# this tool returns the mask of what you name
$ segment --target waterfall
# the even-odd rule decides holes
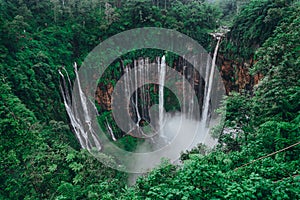
[[[194,68],[190,68],[188,72],[188,81],[190,82],[191,86],[190,88],[189,86],[189,94],[192,94],[192,90],[196,89],[194,87],[195,83],[194,85],[194,80],[195,82],[194,77],[195,73]],[[186,117],[189,119],[193,119],[193,113],[194,109],[193,111],[194,105],[194,99],[193,97],[189,97],[188,112]],[[194,65],[195,67],[195,62]]]
[[[124,81],[124,91],[126,96],[129,97],[130,95],[130,83],[128,79],[129,78],[125,78]],[[123,66],[123,74],[129,73],[129,68],[131,67],[127,66]],[[135,102],[131,101],[130,102],[128,106],[127,104],[128,112],[130,112],[130,105]],[[129,122],[128,121],[128,126],[131,130],[132,127],[131,127]],[[125,77],[127,77],[126,75]]]
[[[211,67],[207,66],[205,80],[206,85],[205,89],[203,106],[202,113],[202,120],[201,120],[203,124],[207,124],[208,122],[209,110],[209,106],[211,97],[211,93],[213,84],[214,73],[215,69],[215,65],[218,51],[221,39],[221,37],[217,37],[217,43],[214,52]]]
[[[203,143],[209,146],[213,146],[217,143],[216,142],[210,135],[209,137],[209,130],[210,130],[209,126],[210,120],[209,115],[210,115],[209,111],[211,98],[211,94],[213,86],[214,77],[215,65],[218,51],[221,40],[221,37],[217,37],[217,43],[215,48],[214,51],[212,62],[210,62],[210,55],[208,55],[205,72],[205,82],[204,95],[202,109],[202,113],[201,117],[199,130],[195,137],[195,138],[189,149],[190,150],[200,143]]]
[[[72,86],[67,71],[63,68],[59,70],[60,77],[60,87],[65,108],[69,118],[72,129],[82,148],[86,149],[92,153],[101,150],[104,154],[111,155],[116,159],[116,163],[138,171],[142,169],[147,169],[159,163],[160,160],[163,156],[173,162],[180,157],[180,152],[193,149],[201,142],[211,148],[217,143],[214,139],[210,137],[209,132],[210,110],[214,109],[214,101],[211,103],[215,96],[214,86],[216,86],[214,77],[215,64],[219,47],[222,38],[218,38],[212,59],[208,58],[198,57],[198,54],[188,58],[182,65],[175,63],[176,68],[167,67],[165,55],[152,62],[147,58],[134,61],[130,64],[121,65],[123,71],[122,76],[114,86],[114,90],[112,94],[112,114],[117,125],[113,124],[108,118],[103,121],[105,131],[111,142],[105,138],[101,138],[102,131],[96,133],[93,124],[95,122],[92,114],[98,110],[93,104],[94,100],[89,98],[85,93],[89,89],[84,83],[75,63],[74,70],[76,77],[73,95],[71,89]],[[121,135],[115,135],[116,132],[120,133],[117,127],[121,128],[124,135],[131,136],[139,138],[134,154],[114,151],[117,149],[115,143]],[[117,122],[118,118],[123,123],[125,128],[121,127]],[[121,111],[118,115],[114,115],[115,110]],[[211,124],[215,123],[215,117],[212,117]],[[198,104],[199,100],[204,103],[200,106]],[[164,93],[171,95],[164,98]],[[101,113],[104,117],[109,112]],[[204,53],[199,56],[207,56]],[[126,157],[125,161],[120,159]],[[178,99],[175,101],[174,95]],[[175,74],[173,78],[172,72]],[[200,119],[200,112],[202,115]]]
[[[183,86],[182,91],[183,102],[182,109],[182,113],[186,113],[186,100],[187,102],[186,98],[186,94],[185,96],[186,90],[185,92],[186,87],[185,89],[185,84],[182,84],[182,88]],[[184,83],[185,79],[186,64],[185,66],[184,64],[182,71],[182,83]]]
[[[76,75],[78,87],[79,97],[80,97],[80,101],[83,111],[81,114],[83,114],[85,122],[88,127],[88,131],[87,129],[84,133],[82,133],[86,139],[86,147],[88,150],[92,150],[90,149],[95,146],[97,150],[101,150],[101,147],[99,139],[98,140],[97,135],[92,126],[92,122],[90,116],[91,116],[89,111],[88,108],[88,103],[87,98],[83,92],[81,86],[80,78],[78,74],[77,64],[75,62],[74,66],[74,70]],[[92,138],[88,137],[91,136]],[[76,107],[75,109],[77,109]],[[82,124],[84,124],[83,122]]]
[[[82,127],[77,120],[71,106],[71,99],[70,95],[69,90],[70,85],[67,85],[66,82],[65,78],[62,72],[59,69],[59,73],[62,79],[62,81],[60,84],[60,88],[63,99],[64,104],[66,111],[68,115],[74,132],[79,142],[82,147],[85,146],[84,143],[83,136],[79,133],[82,131]]]
[[[157,57],[157,66],[153,63],[150,64],[150,59],[148,58],[136,60],[133,61],[134,66],[135,67],[131,69],[129,65],[127,67],[123,67],[124,85],[124,94],[131,97],[130,105],[131,109],[130,108],[131,113],[134,113],[135,119],[135,125],[129,123],[128,134],[136,134],[146,136],[142,128],[142,124],[139,124],[145,122],[152,127],[150,128],[153,129],[155,127],[156,130],[160,130],[163,126],[164,120],[164,90],[166,74],[166,67],[165,56],[160,57],[162,58]],[[156,79],[159,85],[158,90],[158,115],[151,120],[149,114],[149,109],[151,106],[150,86],[145,84],[149,81],[150,74],[152,73],[150,69],[152,67],[157,67],[155,73],[157,74]],[[161,137],[165,137],[162,131],[160,131]],[[128,78],[131,73],[132,78]],[[150,124],[150,120],[154,123]]]
[[[68,75],[67,71],[63,68],[63,69],[67,76],[68,85],[64,75],[60,69],[59,73],[61,77],[60,88],[63,99],[64,105],[70,120],[71,125],[76,136],[82,148],[84,148],[90,151],[94,146],[97,150],[101,150],[101,146],[100,141],[97,135],[92,126],[91,114],[88,105],[91,105],[93,109],[96,109],[95,105],[87,98],[82,90],[81,84],[78,73],[77,69],[77,65],[75,62],[74,67],[74,71],[77,79],[79,100],[74,96],[73,100],[70,95],[71,82]]]
[[[113,141],[117,141],[117,140],[114,135],[113,131],[106,117],[106,124],[108,131],[110,134]]]
[[[128,128],[125,133],[148,136],[144,132],[143,124],[148,124],[151,120],[151,127],[155,126],[150,131],[155,130],[159,130],[159,140],[154,138],[154,142],[160,143],[161,147],[167,143],[171,142],[174,133],[170,121],[174,116],[165,113],[164,88],[168,86],[170,75],[167,76],[167,67],[164,55],[160,58],[157,58],[157,65],[151,64],[149,59],[141,59],[133,61],[133,68],[131,69],[130,65],[123,66],[123,75],[128,75],[124,80],[122,88],[126,97],[132,96],[128,106],[129,114],[135,117],[134,123],[128,121]],[[214,78],[215,64],[219,47],[221,41],[221,37],[217,37],[217,43],[214,52],[212,62],[208,59],[204,66],[206,65],[205,74],[205,86],[203,96],[202,115],[200,119],[193,114],[199,110],[193,96],[193,90],[199,85],[202,80],[197,78],[198,75],[195,69],[185,63],[182,66],[182,78],[180,75],[177,80],[173,80],[179,87],[182,81],[182,85],[183,102],[180,115],[183,116],[183,127],[193,126],[200,123],[200,130],[197,130],[196,137],[192,143],[191,148],[195,147],[199,142],[206,143],[205,139],[208,134],[209,128],[206,124],[209,124],[209,111]],[[74,132],[82,148],[84,148],[90,151],[93,147],[100,151],[102,148],[101,142],[92,125],[91,112],[98,112],[92,100],[87,97],[83,91],[84,87],[81,83],[76,63],[73,68],[76,76],[77,91],[74,91],[76,95],[71,97],[71,82],[67,71],[63,68],[59,72],[61,77],[60,88],[62,95],[64,105]],[[155,95],[158,87],[158,115],[150,119],[149,109],[154,102],[151,99],[149,85],[144,85],[151,79],[160,85],[154,88]],[[113,141],[117,140],[113,132],[112,127],[106,118],[106,129]],[[181,124],[173,120],[174,128]],[[188,81],[192,87],[189,87],[183,83]],[[194,81],[200,81],[196,85]],[[154,73],[149,69],[154,69]],[[155,79],[151,76],[155,74]],[[164,126],[169,126],[166,130]],[[199,64],[195,61],[194,65]],[[183,128],[178,127],[179,131]],[[192,128],[190,132],[196,129]]]
[[[138,84],[139,78],[138,74],[140,66],[139,65],[138,61],[135,61],[134,64],[134,68],[135,80],[135,84],[134,88],[136,89],[135,94],[135,103],[134,101],[136,115],[137,119],[137,122],[136,123],[138,127],[141,120],[141,117],[139,112],[138,103]]]
[[[160,128],[160,131],[163,126],[164,120],[164,85],[165,81],[166,69],[165,57],[164,55],[161,59],[160,67],[159,80],[159,130]],[[164,136],[164,134],[161,135]]]

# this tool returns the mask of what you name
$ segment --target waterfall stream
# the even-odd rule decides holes
[[[159,66],[160,66],[159,71],[160,69],[159,78],[159,124],[158,122],[160,131],[162,127],[163,127],[164,119],[164,87],[166,72],[166,68],[165,57],[164,55],[161,59],[161,62]],[[164,139],[166,137],[163,131],[161,131],[161,135]]]
[[[213,82],[215,67],[216,60],[220,42],[221,41],[221,37],[219,37],[214,51],[212,63],[211,62],[211,67],[207,66],[206,72],[205,81],[207,87],[205,87],[204,100],[203,108],[202,119],[201,118],[202,123],[206,124],[208,123],[209,111],[209,106],[211,98],[211,94],[212,90]]]
[[[106,124],[108,131],[110,134],[113,141],[117,141],[116,137],[115,137],[112,129],[106,117]]]
[[[144,59],[140,59],[133,62],[133,68],[131,69],[130,65],[124,66],[122,64],[123,75],[132,73],[132,77],[126,76],[123,81],[123,91],[126,96],[131,96],[128,108],[129,113],[135,118],[135,124],[128,123],[128,134],[137,130],[139,135],[146,135],[140,127],[145,121],[150,120],[156,124],[155,130],[159,132],[159,136],[164,141],[162,145],[167,144],[171,142],[170,134],[165,131],[164,126],[170,126],[171,120],[170,115],[166,115],[165,108],[164,88],[166,83],[167,67],[164,55],[160,58],[157,58],[157,70],[158,96],[158,114],[155,119],[150,119],[149,110],[151,102],[149,85],[145,84],[149,79],[149,73],[150,65],[153,67],[148,58]],[[198,112],[194,107],[195,102],[193,98],[189,96],[195,88],[195,82],[196,73],[194,69],[183,64],[180,79],[176,82],[182,82],[182,102],[181,114],[187,124],[198,124],[200,127],[189,149],[193,148],[199,143],[204,143],[209,131],[210,111],[211,96],[213,85],[215,66],[218,50],[220,45],[221,37],[217,37],[217,43],[214,52],[212,62],[207,57],[207,63],[204,64],[204,78],[205,84],[204,88],[201,118],[194,118],[194,112]],[[82,148],[89,150],[95,148],[100,151],[102,149],[101,142],[98,135],[93,129],[91,115],[91,110],[97,110],[93,102],[84,94],[78,73],[77,65],[75,63],[74,69],[78,91],[74,91],[79,95],[73,100],[70,95],[71,82],[67,72],[63,67],[63,73],[60,69],[61,82],[60,87],[66,111],[69,117],[72,128]],[[117,141],[111,126],[106,118],[106,123],[107,132],[113,141]],[[184,81],[188,81],[192,85],[188,87],[183,84]],[[197,84],[200,85],[201,77]],[[153,144],[153,138],[150,138]],[[198,63],[192,63],[195,65]],[[65,77],[67,75],[67,81]],[[154,92],[156,90],[154,86]]]
[[[137,120],[137,125],[138,127],[141,120],[141,118],[138,106],[138,90],[137,92],[138,87],[138,83],[140,80],[139,72],[140,70],[140,66],[138,61],[134,61],[134,70],[135,78],[134,76],[135,84],[134,88],[136,89],[135,94],[135,102],[134,100],[135,109]]]
[[[59,73],[61,77],[61,81],[60,88],[63,99],[64,105],[70,120],[70,123],[77,138],[82,148],[90,150],[95,147],[99,152],[102,148],[97,134],[92,126],[91,114],[87,106],[90,101],[87,98],[83,92],[81,86],[76,63],[74,65],[74,71],[76,75],[77,79],[78,89],[79,100],[76,98],[71,98],[70,91],[69,91],[72,87],[67,71],[63,67],[63,69],[67,76],[68,85],[64,75],[60,69]],[[93,106],[94,110],[95,108],[94,104]]]

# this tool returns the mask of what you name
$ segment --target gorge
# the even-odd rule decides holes
[[[0,3],[0,199],[82,199],[121,200],[236,199],[300,199],[299,169],[300,163],[300,67],[300,2],[296,0],[106,0],[31,0],[21,1],[5,0]],[[190,42],[186,42],[187,36],[202,46],[203,50]],[[168,30],[168,36],[177,36],[170,40],[162,34],[161,29]],[[102,51],[92,51],[101,44]],[[218,39],[222,30],[227,34]],[[82,70],[90,66],[92,71]],[[150,29],[156,30],[148,35]]]
[[[166,112],[164,104],[168,104],[168,93],[165,92],[165,81],[169,81],[167,72],[169,69],[165,60],[165,55],[161,57],[157,57],[155,63],[151,63],[149,58],[142,58],[133,61],[132,69],[129,65],[121,67],[123,73],[118,81],[122,81],[123,87],[122,91],[116,91],[130,98],[129,104],[117,105],[118,106],[126,107],[129,114],[134,123],[127,123],[122,137],[128,135],[142,139],[145,141],[136,147],[135,151],[155,151],[174,141],[174,137],[181,137],[182,142],[184,142],[184,137],[189,137],[186,131],[196,132],[192,142],[187,149],[180,149],[182,145],[178,145],[178,149],[173,151],[178,155],[171,155],[173,162],[175,157],[179,158],[181,152],[192,149],[200,143],[206,144],[211,149],[217,142],[210,134],[210,121],[218,118],[211,119],[214,111],[211,104],[212,101],[221,101],[212,95],[213,86],[216,79],[214,74],[219,72],[216,67],[216,62],[220,43],[224,33],[219,33],[213,36],[217,40],[212,59],[209,54],[201,61],[204,68],[199,71],[183,59],[181,67],[177,64],[176,68],[182,78],[177,79],[174,83],[179,91],[180,97],[174,96],[181,102],[180,107],[170,113]],[[102,142],[92,126],[91,112],[87,105],[104,102],[98,95],[105,92],[98,89],[95,93],[97,101],[90,100],[83,92],[77,70],[77,65],[75,62],[74,69],[78,86],[78,92],[79,98],[74,98],[74,94],[71,87],[69,76],[64,68],[58,71],[61,77],[61,85],[60,85],[65,107],[69,117],[72,128],[82,148],[89,150],[95,149],[99,151],[103,148]],[[101,106],[109,110],[115,108],[112,104],[114,88],[109,84],[106,95],[108,96],[107,105]],[[112,142],[116,142],[118,139],[115,135],[111,125],[106,118],[106,132]],[[155,92],[158,96],[157,104],[159,105],[155,108],[155,102],[151,101],[151,96],[155,95]],[[152,85],[147,84],[152,78],[156,79],[157,85]],[[154,163],[159,163],[160,157],[153,160]],[[117,93],[113,98],[120,98]],[[150,75],[154,69],[155,75]],[[186,87],[185,81],[190,85]],[[196,93],[194,97],[189,95]],[[125,121],[129,119],[122,119]],[[93,108],[97,109],[94,105]]]

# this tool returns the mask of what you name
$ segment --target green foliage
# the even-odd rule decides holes
[[[235,16],[239,13],[242,8],[250,2],[250,0],[215,0],[214,3],[220,8],[222,12],[221,19],[221,23],[224,25],[231,26],[233,22]]]
[[[299,113],[299,100],[300,96],[299,89],[299,65],[300,61],[299,59],[300,51],[298,50],[299,44],[298,36],[300,32],[300,19],[298,14],[299,12],[300,4],[298,3],[291,8],[290,15],[285,20],[275,31],[274,36],[269,38],[262,47],[257,52],[258,61],[253,69],[253,73],[262,72],[265,76],[265,77],[258,86],[255,101],[259,102],[259,106],[256,110],[262,114],[262,119],[267,120],[271,117],[275,117],[279,120],[290,121],[297,117]]]
[[[253,57],[254,53],[257,49],[259,47],[271,36],[274,30],[279,23],[289,15],[289,10],[291,6],[292,1],[280,0],[279,1],[267,0],[259,1],[261,0],[253,0],[245,5],[233,21],[233,25],[227,37],[227,42],[223,44],[223,50],[226,55],[234,59],[248,59]]]
[[[84,151],[80,152],[78,143],[66,124],[62,120],[66,121],[66,116],[59,93],[59,76],[57,72],[60,66],[65,66],[73,79],[72,66],[73,61],[81,62],[92,48],[105,39],[122,31],[138,27],[151,26],[170,28],[175,28],[193,36],[200,41],[205,40],[208,46],[207,31],[216,27],[216,9],[207,4],[202,5],[198,2],[188,2],[184,4],[177,2],[153,2],[149,0],[141,1],[128,1],[120,3],[105,1],[60,1],[56,0],[46,1],[30,1],[0,1],[0,38],[0,66],[1,88],[0,120],[1,134],[1,170],[0,174],[1,186],[1,197],[18,199],[41,198],[74,199],[82,198],[101,199],[112,199],[119,191],[114,188],[121,189],[124,179],[121,174],[106,168]],[[118,130],[109,112],[102,112],[99,121],[103,124],[107,119],[118,138],[122,135]],[[124,137],[117,142],[129,151],[135,148],[137,141],[130,137]],[[116,62],[108,73],[107,80],[113,80],[120,76],[120,65]],[[113,162],[104,155],[99,155],[99,159],[105,159],[109,162]],[[168,110],[175,109],[178,105],[169,104]],[[155,52],[150,50],[147,54],[157,56]],[[198,29],[191,30],[196,24]],[[181,13],[177,13],[177,9],[181,9]],[[192,15],[188,10],[193,9]],[[137,54],[132,54],[135,59]]]
[[[299,119],[300,115],[299,108],[299,38],[299,3],[294,3],[289,6],[285,4],[290,2],[277,1],[267,5],[267,1],[253,1],[240,13],[246,23],[238,23],[235,27],[240,27],[239,38],[235,41],[258,42],[262,47],[257,50],[258,61],[254,66],[252,73],[260,72],[264,74],[264,78],[255,89],[254,97],[249,95],[246,90],[243,94],[232,93],[224,101],[224,106],[221,110],[224,124],[217,129],[220,143],[216,149],[205,156],[201,156],[202,152],[196,149],[182,155],[183,165],[177,168],[173,168],[169,165],[153,170],[147,177],[140,179],[135,187],[126,189],[126,194],[130,195],[136,199],[255,199],[298,199],[300,186],[299,181],[299,145],[290,148],[263,159],[254,160],[283,149],[300,141]],[[267,13],[263,23],[271,23],[271,25],[263,28],[255,24],[251,24],[251,17],[256,18],[259,11]],[[256,35],[247,23],[255,28],[257,33],[266,31],[261,39],[256,41],[259,34]],[[237,49],[243,50],[243,43],[236,43]],[[263,18],[258,18],[255,22],[259,22]],[[251,55],[255,52],[251,50]]]
[[[152,1],[148,0],[112,1],[80,1],[76,0],[64,1],[53,0],[49,1],[0,1],[0,164],[0,199],[195,199],[300,199],[299,169],[300,161],[300,149],[299,145],[251,163],[251,161],[294,144],[300,140],[300,112],[299,102],[300,96],[299,57],[299,2],[278,0],[254,0],[239,10],[242,1],[227,0],[219,10],[214,4],[203,1]],[[256,88],[254,95],[250,96],[247,91],[241,94],[233,93],[225,99],[221,112],[224,124],[220,125],[217,130],[220,144],[212,151],[208,151],[205,146],[201,145],[189,152],[183,153],[181,157],[182,165],[176,166],[164,161],[161,166],[138,179],[136,184],[131,187],[125,186],[127,175],[109,168],[100,162],[116,164],[114,160],[108,156],[100,153],[95,156],[80,148],[76,139],[69,129],[59,92],[58,68],[64,65],[74,79],[71,66],[74,61],[81,62],[92,48],[105,39],[124,30],[147,26],[170,28],[191,36],[208,49],[210,45],[209,32],[215,29],[220,24],[227,24],[232,18],[230,11],[235,9],[238,14],[234,21],[226,42],[223,43],[223,51],[235,58],[247,59],[255,54],[257,62],[251,70],[252,74],[261,73],[265,76]],[[134,51],[114,62],[100,81],[114,85],[121,74],[122,61],[125,66],[137,57],[147,55],[152,59],[165,53],[160,51],[148,50]],[[99,118],[100,126],[105,129],[105,121],[110,124],[118,140],[117,145],[126,150],[133,151],[138,143],[137,139],[130,137],[123,137],[111,116],[111,112],[101,112]],[[165,102],[169,102],[166,110],[170,111],[177,110],[179,106],[172,96],[170,91],[166,89]],[[167,52],[167,61],[172,64],[177,56]],[[157,94],[152,93],[151,100],[153,104],[158,102]],[[154,90],[155,85],[149,89]]]

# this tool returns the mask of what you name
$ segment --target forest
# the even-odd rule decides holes
[[[300,1],[296,0],[16,0],[0,0],[0,186],[0,199],[118,199],[122,200],[179,199],[300,199]],[[99,152],[95,155],[91,153],[94,149],[88,145],[82,145],[66,106],[68,99],[66,95],[78,76],[74,66],[76,62],[79,69],[91,51],[98,45],[115,35],[126,31],[146,27],[152,27],[169,29],[184,34],[200,44],[210,56],[216,55],[215,61],[216,73],[221,77],[224,88],[220,106],[217,110],[219,121],[208,130],[217,143],[213,147],[201,142],[190,149],[182,149],[178,163],[173,163],[167,159],[161,159],[160,163],[149,171],[141,174],[130,183],[132,174],[109,166],[119,163],[112,155]],[[190,66],[181,55],[157,49],[138,49],[120,56],[108,66],[103,76],[98,79],[94,98],[92,103],[97,111],[97,123],[105,130],[108,141],[127,152],[134,152],[146,140],[129,135],[119,128],[113,117],[112,93],[122,75],[134,68],[136,59],[147,58],[158,63],[161,70],[164,62],[177,70],[178,74],[188,79]],[[130,99],[129,113],[137,126],[145,126],[150,115],[143,105],[151,106],[159,103],[158,110],[174,113],[182,110],[172,91],[157,84],[149,84],[135,92]],[[206,79],[194,78],[193,88],[201,107],[194,111],[195,115],[204,116]],[[211,36],[222,31],[222,36]],[[157,71],[160,78],[164,75],[161,71]],[[187,64],[186,68],[179,67]],[[193,71],[192,76],[197,77]]]

